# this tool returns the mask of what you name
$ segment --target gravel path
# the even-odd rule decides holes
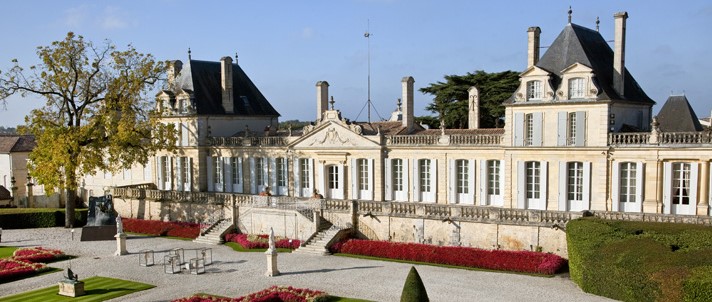
[[[332,256],[317,256],[282,253],[278,255],[278,267],[282,275],[274,277],[266,277],[266,256],[262,253],[238,253],[226,246],[212,246],[179,240],[129,235],[127,242],[128,256],[112,256],[116,249],[116,241],[100,241],[80,242],[81,229],[76,229],[73,242],[69,230],[64,228],[44,228],[42,229],[3,230],[1,245],[23,247],[40,246],[59,249],[78,258],[49,264],[64,270],[71,265],[72,270],[82,279],[95,275],[124,279],[153,284],[155,288],[114,299],[114,301],[168,301],[200,292],[232,297],[240,296],[261,290],[272,285],[287,285],[324,291],[333,295],[380,301],[399,301],[403,283],[411,265],[407,264]],[[566,277],[545,278],[503,273],[484,272],[416,265],[432,301],[612,301],[606,298],[584,293]],[[162,259],[166,251],[175,248],[186,248],[186,258],[194,257],[196,248],[212,247],[213,264],[206,267],[206,273],[201,275],[183,273],[172,275],[163,273]],[[0,285],[0,297],[54,285],[62,279],[63,271],[6,283]],[[139,266],[138,250],[151,249],[155,251],[156,265],[151,267]]]

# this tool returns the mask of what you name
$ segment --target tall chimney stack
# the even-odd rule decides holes
[[[402,125],[406,128],[406,132],[410,132],[413,128],[414,122],[414,79],[412,76],[408,76],[402,78],[402,99],[404,103],[402,113]]]
[[[529,27],[528,32],[528,58],[527,69],[537,64],[539,59],[540,41],[540,35],[541,31],[539,27]]]
[[[324,112],[328,109],[328,100],[329,96],[328,89],[329,85],[327,81],[319,81],[316,83],[317,91],[317,121],[321,120]]]
[[[478,90],[475,86],[471,86],[468,90],[468,129],[479,129],[479,94]]]
[[[233,74],[232,57],[226,56],[221,58],[221,75],[222,97],[222,105],[226,113],[234,113],[234,107],[233,84]]]
[[[614,14],[615,26],[614,41],[613,82],[613,86],[616,91],[622,97],[624,96],[625,78],[625,46],[626,24],[626,20],[628,16],[627,12],[619,12]]]
[[[170,61],[169,64],[167,72],[167,81],[169,86],[171,87],[175,84],[175,79],[178,75],[182,69],[182,61],[178,60],[173,60],[175,61]]]

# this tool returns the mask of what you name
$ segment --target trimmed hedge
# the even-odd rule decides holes
[[[622,221],[609,221],[593,218],[583,218],[571,221],[567,225],[567,239],[569,258],[569,268],[571,279],[587,292],[623,301],[712,301],[712,242],[712,227],[699,225]]]
[[[18,211],[18,209],[8,209],[6,210],[0,210],[0,228],[7,229],[43,228],[50,227],[63,227],[65,223],[65,209],[22,209],[25,211]],[[75,209],[75,222],[74,227],[81,227],[85,225],[87,220],[87,209]]]

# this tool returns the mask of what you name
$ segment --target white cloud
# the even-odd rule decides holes
[[[68,27],[75,28],[81,26],[84,21],[89,13],[89,7],[84,4],[77,7],[70,8],[64,11],[64,22]]]
[[[136,22],[127,17],[128,14],[119,8],[114,6],[109,6],[104,9],[104,11],[100,17],[100,23],[101,27],[108,30],[121,29],[131,26],[136,24]]]

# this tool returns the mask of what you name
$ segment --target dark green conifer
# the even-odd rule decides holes
[[[411,269],[406,279],[403,289],[400,302],[428,302],[429,300],[426,290],[422,281],[415,267],[411,267]]]

